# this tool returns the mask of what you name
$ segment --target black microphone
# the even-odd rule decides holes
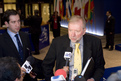
[[[22,69],[23,67],[26,71],[26,73],[30,73],[31,72],[33,68],[32,65],[34,64],[35,58],[33,56],[29,56],[26,60],[22,66]]]
[[[29,61],[30,64],[33,65],[35,61],[35,58],[32,56],[30,56],[25,60]]]
[[[64,57],[66,61],[66,62],[65,66],[69,66],[69,61],[72,55],[72,47],[68,47],[66,51],[65,52]]]

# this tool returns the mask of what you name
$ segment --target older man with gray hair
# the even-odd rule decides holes
[[[86,30],[86,25],[85,20],[81,17],[76,15],[76,16],[71,17],[69,21],[68,28],[68,35],[63,36],[53,39],[52,43],[48,52],[43,62],[43,65],[45,76],[46,81],[50,81],[50,77],[53,76],[53,68],[55,64],[56,66],[55,70],[63,68],[64,70],[66,67],[66,72],[69,73],[69,77],[67,77],[67,80],[70,81],[72,80],[72,71],[73,69],[77,69],[78,70],[78,74],[76,75],[80,75],[86,64],[87,61],[91,56],[94,60],[94,68],[92,74],[91,72],[89,77],[85,79],[88,81],[99,81],[102,76],[103,76],[104,72],[104,66],[105,62],[103,57],[103,53],[102,49],[101,40],[97,38],[90,35],[87,35],[85,34]],[[70,59],[69,66],[65,66],[66,60],[64,58],[64,54],[66,50],[68,47],[72,47],[73,49],[72,54],[72,58]],[[55,63],[56,60],[56,65]]]

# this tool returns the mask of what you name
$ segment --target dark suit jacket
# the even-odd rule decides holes
[[[30,33],[39,34],[41,34],[41,28],[42,18],[40,16],[36,15],[34,17],[33,15],[30,19],[30,27],[31,25],[30,29]]]
[[[23,50],[24,56],[23,54],[24,58],[23,56],[24,61],[21,61],[18,51],[14,43],[11,38],[7,32],[3,33],[0,37],[0,57],[7,57],[5,56],[15,57],[18,61],[20,65],[24,64],[22,63],[25,62],[26,58],[30,55],[31,45],[30,47],[30,42],[28,34],[21,32],[19,32],[20,37],[23,45]]]
[[[105,24],[105,29],[103,30],[107,33],[111,33],[110,32],[114,33],[115,31],[115,19],[112,15],[109,19],[108,17]]]
[[[53,68],[55,64],[55,60],[56,62],[56,70],[62,68],[63,68],[64,64],[65,66],[64,52],[66,51],[67,47],[70,47],[70,41],[68,37],[68,35],[60,37],[59,37],[53,40],[53,41],[47,54],[43,62],[43,66],[44,72],[46,79],[46,81],[49,81],[50,78],[53,74]],[[83,51],[84,49],[83,53],[84,51],[83,55],[84,53],[83,58],[83,67],[84,67],[87,61],[90,57],[94,57],[93,58],[95,62],[94,70],[91,77],[95,79],[95,81],[99,81],[102,76],[103,76],[104,71],[104,67],[105,61],[104,63],[103,53],[102,49],[101,40],[95,37],[89,35],[85,35],[83,37],[84,43],[84,47]]]

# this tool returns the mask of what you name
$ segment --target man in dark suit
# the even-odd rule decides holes
[[[41,32],[41,27],[42,19],[39,15],[39,11],[37,10],[34,11],[35,15],[30,18],[30,26],[31,24],[30,30],[32,41],[34,46],[35,52],[34,54],[39,54],[39,40]]]
[[[69,68],[66,72],[68,72],[69,69],[69,72],[69,81],[73,80],[71,79],[72,77],[72,71],[74,68],[74,57],[75,45],[76,43],[80,43],[79,49],[81,53],[81,61],[77,61],[80,63],[81,63],[82,71],[88,59],[91,57],[93,58],[95,63],[94,64],[93,74],[92,72],[91,75],[87,80],[88,81],[99,81],[102,76],[103,76],[104,71],[104,67],[105,61],[104,63],[103,53],[102,49],[101,40],[95,37],[88,35],[84,35],[86,31],[86,25],[85,21],[82,17],[78,16],[72,16],[70,20],[68,26],[68,35],[62,36],[57,38],[53,40],[49,50],[43,62],[43,67],[46,81],[50,81],[50,77],[53,76],[53,68],[55,64],[56,66],[55,70],[63,68],[63,69],[68,68],[68,67],[65,67],[65,62],[66,62],[64,58],[64,53],[68,47],[72,47],[73,48],[72,57],[70,60],[69,64]],[[80,72],[79,75],[81,74]],[[55,63],[56,61],[56,64]]]
[[[0,36],[0,57],[9,57],[7,56],[13,57],[17,59],[19,64],[22,65],[25,61],[27,58],[27,57],[31,55],[30,53],[31,49],[31,43],[30,45],[29,35],[26,33],[18,31],[20,30],[20,17],[17,11],[13,10],[8,10],[4,13],[3,18],[4,22],[7,27],[7,31]],[[31,81],[31,80],[27,78],[29,77],[25,77],[24,81],[28,81],[27,80]],[[30,75],[25,75],[28,76]]]
[[[115,26],[115,20],[113,16],[112,16],[110,11],[107,11],[106,13],[107,19],[105,25],[104,33],[106,34],[106,47],[105,45],[104,49],[108,49],[109,47],[110,46],[111,46],[109,50],[112,51],[114,47],[114,40]]]

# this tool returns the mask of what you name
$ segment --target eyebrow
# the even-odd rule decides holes
[[[20,21],[20,19],[18,20],[14,20],[12,21],[11,19],[11,22],[15,22]]]

